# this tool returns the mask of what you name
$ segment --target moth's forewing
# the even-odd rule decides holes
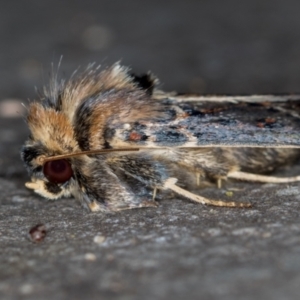
[[[182,96],[160,99],[164,104],[164,109],[168,110],[173,117],[157,122],[136,122],[132,124],[119,124],[111,128],[115,134],[110,138],[110,145],[114,147],[137,145],[141,147],[209,147],[213,146],[228,147],[289,147],[300,148],[300,96],[296,95],[286,96],[259,96],[223,97],[194,97]]]

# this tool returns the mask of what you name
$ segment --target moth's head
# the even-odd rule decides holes
[[[24,162],[29,174],[31,177],[31,182],[26,183],[27,187],[34,190],[37,193],[49,199],[56,199],[61,197],[70,195],[70,188],[73,177],[73,170],[70,161],[65,159],[49,161],[45,161],[46,158],[65,153],[69,153],[77,150],[78,146],[74,136],[73,128],[67,116],[61,112],[38,103],[31,103],[28,110],[27,122],[31,133],[29,138],[23,147],[21,153],[21,157]]]
[[[66,196],[70,196],[70,191],[72,184],[74,181],[74,172],[70,161],[66,159],[62,159],[49,161],[43,161],[49,152],[40,144],[31,144],[27,141],[21,152],[21,157],[31,178],[31,182],[25,183],[26,187],[33,190],[38,194],[49,199],[57,199]]]

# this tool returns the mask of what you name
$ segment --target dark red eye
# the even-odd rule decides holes
[[[72,177],[73,173],[73,171],[70,164],[67,160],[63,159],[59,160],[55,160],[46,162],[43,167],[43,172],[46,178],[52,183],[63,183],[67,181]]]

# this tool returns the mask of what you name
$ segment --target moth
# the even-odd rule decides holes
[[[151,73],[141,76],[132,75],[129,69],[118,64],[103,70],[91,67],[80,75],[75,75],[66,81],[53,80],[38,101],[31,102],[28,108],[27,122],[31,132],[21,151],[21,156],[31,178],[31,182],[26,183],[26,187],[48,199],[56,199],[73,196],[91,211],[109,212],[142,207],[156,207],[157,191],[171,191],[193,201],[204,204],[229,207],[250,207],[250,203],[237,202],[208,199],[197,193],[190,192],[188,186],[200,187],[203,182],[210,182],[220,187],[223,180],[230,178],[249,181],[270,182],[277,183],[299,181],[300,176],[280,178],[267,175],[280,166],[297,160],[300,156],[300,95],[274,96],[227,96],[223,97],[182,95],[162,92],[156,88],[158,81]]]

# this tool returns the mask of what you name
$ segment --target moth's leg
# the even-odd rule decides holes
[[[267,176],[244,172],[238,171],[234,171],[228,173],[227,177],[230,178],[239,179],[237,180],[251,181],[267,183],[284,183],[295,182],[300,181],[300,176],[284,177]]]
[[[201,183],[201,179],[213,181],[217,184],[218,188],[221,188],[222,180],[226,180],[227,174],[230,170],[236,170],[238,167],[233,160],[224,157],[223,150],[219,148],[200,148],[191,150],[179,149],[181,150],[176,149],[168,155],[166,159],[172,159],[171,163],[174,165],[176,164],[183,168],[187,171],[195,176],[195,182],[198,187]]]
[[[141,197],[134,192],[133,189],[117,176],[117,175],[112,168],[99,159],[97,161],[93,160],[85,169],[81,169],[77,176],[78,187],[72,191],[72,194],[82,202],[82,204],[92,211],[116,211],[142,207],[151,207],[156,206],[156,202],[151,200],[150,201],[146,198]],[[121,165],[115,163],[114,167],[117,168]]]
[[[153,192],[152,200],[155,201],[156,196],[157,192],[157,188],[155,186]]]
[[[161,162],[148,155],[142,154],[134,154],[136,155],[117,156],[111,157],[106,160],[106,163],[112,168],[119,178],[123,178],[130,187],[131,185],[134,190],[138,186],[145,186],[153,191],[152,196],[152,201],[154,202],[157,195],[157,189],[162,188],[165,180],[169,177],[167,168],[164,163]],[[131,182],[133,178],[133,183]]]
[[[218,189],[221,189],[222,188],[222,184],[225,179],[226,181],[227,176],[222,175],[221,174],[219,178],[218,175],[214,174],[213,175],[215,176],[211,176],[209,177],[213,177],[216,183]],[[199,188],[201,181],[201,176],[204,176],[200,174],[202,173],[196,172],[196,184]],[[208,175],[212,175],[210,174],[208,173]]]
[[[165,182],[163,188],[168,189],[169,189],[180,195],[184,196],[184,197],[189,199],[198,203],[215,206],[228,207],[251,207],[251,203],[243,203],[235,202],[233,201],[229,202],[218,200],[212,200],[198,195],[190,192],[176,185],[177,179],[175,178],[168,178]]]
[[[156,205],[155,199],[157,195],[157,188],[161,186],[161,184],[167,177],[164,170],[164,166],[158,162],[154,160],[147,155],[138,155],[134,155],[118,156],[111,157],[106,160],[106,162],[118,177],[128,185],[134,192],[138,197],[142,197],[144,199],[148,199]]]
[[[203,197],[192,193],[176,185],[177,179],[169,176],[168,171],[164,165],[164,164],[150,157],[139,155],[132,156],[124,156],[114,157],[113,160],[114,161],[113,165],[118,166],[118,170],[123,172],[132,177],[138,179],[142,183],[146,184],[150,187],[154,188],[154,190],[159,189],[168,189],[193,201],[203,204],[211,205],[215,206],[234,207],[249,207],[252,205],[248,203],[230,202],[207,199]],[[112,168],[111,164],[110,159],[109,158],[107,162]]]
[[[217,181],[217,185],[218,189],[221,189],[222,185],[222,178],[218,178]]]
[[[201,173],[197,172],[196,173],[196,185],[199,186],[200,186],[201,177]]]
[[[188,153],[183,151],[178,154],[185,155],[180,160],[189,166],[193,167],[196,171],[198,177],[197,170],[203,171],[205,177],[216,179],[217,187],[221,189],[222,181],[231,178],[248,181],[252,181],[270,183],[283,183],[300,181],[300,176],[290,177],[284,178],[254,174],[253,172],[268,172],[273,171],[277,167],[293,161],[299,157],[300,153],[299,149],[267,148],[248,148],[242,147],[240,148],[210,148],[192,151]]]
[[[145,185],[153,191],[151,202],[152,200],[155,203],[156,194],[158,189],[164,189],[164,185],[166,180],[171,177],[169,173],[170,169],[170,164],[164,160],[160,158],[152,156],[148,154],[142,153],[140,154],[129,155],[119,156],[114,156],[107,159],[107,164],[117,173],[121,176],[120,172],[139,181],[141,184]],[[118,165],[118,169],[114,168]]]

